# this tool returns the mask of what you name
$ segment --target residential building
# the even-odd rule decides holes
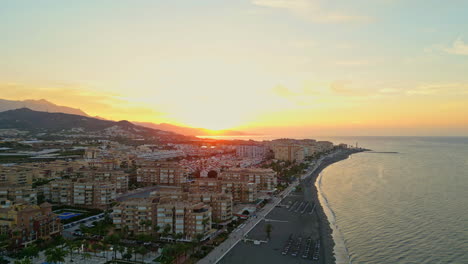
[[[7,234],[11,239],[12,245],[16,247],[23,247],[40,239],[43,240],[47,240],[52,237],[61,235],[62,228],[60,220],[56,214],[52,213],[52,207],[49,203],[44,203],[39,206],[35,205],[15,204],[8,208],[0,208],[0,234]]]
[[[277,182],[277,176],[276,172],[271,169],[253,168],[231,168],[222,172],[218,178],[221,180],[240,180],[246,182],[255,183],[258,191],[272,191],[276,188]]]
[[[31,185],[18,186],[16,185],[12,185],[7,187],[5,186],[0,187],[0,204],[6,204],[6,200],[14,203],[35,204],[37,203],[37,194],[36,190],[33,189]]]
[[[152,232],[154,228],[157,223],[157,211],[156,211],[158,199],[152,198],[135,198],[124,201],[117,205],[113,208],[112,217],[114,225],[117,230],[125,230],[130,233],[137,234],[147,234]]]
[[[176,162],[145,161],[140,163],[141,167],[137,169],[137,181],[146,185],[180,185],[186,182],[186,173],[185,169]]]

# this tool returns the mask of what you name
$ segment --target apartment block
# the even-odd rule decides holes
[[[0,186],[19,185],[29,185],[33,183],[33,170],[30,168],[21,167],[15,166],[0,166]]]
[[[89,182],[87,181],[80,181],[74,183],[73,196],[73,204],[76,206],[80,206],[84,207],[104,209],[108,209],[111,203],[115,200],[116,196],[116,187],[115,183],[111,183],[94,181]]]
[[[212,217],[213,221],[222,222],[228,221],[232,219],[233,215],[233,199],[231,194],[215,193],[194,193],[189,195],[189,200],[193,202],[201,202],[210,206],[212,210]]]
[[[78,173],[83,176],[83,178],[90,180],[98,181],[115,183],[116,187],[116,193],[126,193],[128,190],[129,174],[121,170],[96,169],[87,169],[85,170],[80,170]]]
[[[0,208],[0,234],[4,234],[9,236],[14,247],[23,247],[36,241],[39,239],[43,240],[47,240],[54,236],[60,236],[61,234],[62,228],[60,220],[56,214],[52,213],[52,209],[51,205],[47,203],[44,203],[39,206],[35,205],[15,204],[8,208]]]
[[[299,162],[303,161],[306,156],[307,149],[305,147],[298,145],[275,145],[271,147],[274,153],[274,155],[275,159],[280,160],[294,162]]]
[[[136,234],[146,233],[147,234],[153,231],[154,227],[157,223],[157,213],[156,209],[157,203],[157,199],[147,198],[134,198],[122,202],[113,208],[112,218],[116,229],[121,230],[126,229],[128,232]]]
[[[239,180],[251,183],[255,183],[258,191],[270,191],[274,190],[277,184],[277,174],[272,169],[252,168],[232,168],[222,172],[218,178],[221,180]]]
[[[221,193],[232,194],[233,202],[238,203],[254,203],[257,198],[257,187],[255,183],[248,182],[238,179],[232,179],[228,180],[221,180],[220,183]]]
[[[12,186],[5,187],[7,186],[1,187],[0,188],[0,204],[6,204],[8,200],[9,201],[14,203],[35,204],[37,203],[37,194],[36,190],[33,189],[31,185],[19,186],[12,185]]]
[[[267,147],[260,145],[238,145],[240,146],[236,146],[236,154],[238,157],[249,158],[262,158],[266,155],[267,151]]]
[[[149,186],[152,185],[180,185],[186,182],[186,173],[185,169],[176,162],[145,161],[140,163],[141,167],[137,169],[137,182],[139,182]]]
[[[55,204],[72,205],[74,204],[74,182],[68,179],[66,180],[57,180],[53,181],[46,185],[42,188],[44,197],[48,200]]]

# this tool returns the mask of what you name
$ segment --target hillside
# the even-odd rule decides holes
[[[37,100],[27,100],[19,101],[0,99],[0,112],[22,108],[26,108],[37,111],[56,113],[62,113],[78,115],[85,116],[89,116],[85,112],[79,109],[74,108],[65,106],[60,106],[43,99]]]
[[[71,132],[78,133],[91,133],[110,136],[122,136],[129,137],[142,136],[146,137],[155,136],[161,138],[178,137],[182,139],[187,137],[171,132],[153,129],[140,126],[131,123],[127,121],[117,121],[119,122],[98,119],[84,116],[59,113],[51,113],[35,111],[25,108],[18,109],[0,112],[0,129],[15,129],[23,131],[28,131],[34,133],[42,132],[47,133]]]

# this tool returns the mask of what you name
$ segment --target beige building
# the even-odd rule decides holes
[[[7,186],[1,187],[0,188],[0,204],[6,204],[8,200],[9,201],[15,203],[33,204],[34,206],[37,202],[37,192],[30,185],[18,186],[12,185],[12,186],[5,187]]]
[[[16,204],[8,208],[0,208],[0,234],[5,234],[10,237],[12,245],[18,247],[26,246],[38,240],[38,239],[47,240],[54,236],[60,236],[61,234],[62,228],[60,220],[52,211],[51,205],[47,203],[44,203],[39,206],[35,205]]]
[[[116,192],[120,194],[121,193],[126,193],[128,190],[129,174],[121,170],[103,169],[87,169],[85,170],[81,170],[77,173],[81,174],[83,178],[90,180],[105,182],[115,183],[116,187]]]
[[[232,168],[222,172],[218,178],[222,180],[239,180],[251,183],[255,183],[258,191],[272,191],[276,188],[277,182],[277,176],[276,172],[271,169],[253,168]]]
[[[56,180],[51,182],[47,185],[44,185],[43,190],[44,197],[49,200],[55,204],[74,205],[74,181],[67,179],[69,180]],[[49,188],[45,187],[48,186]]]
[[[69,205],[92,208],[107,209],[115,199],[117,194],[116,189],[116,183],[105,181],[98,181],[83,179],[79,179],[75,181],[71,179],[66,179],[64,180],[59,180],[53,181],[47,185],[45,185],[40,188],[44,195],[45,199],[50,201],[55,204]]]
[[[195,193],[189,195],[189,200],[193,202],[201,202],[210,206],[212,210],[212,217],[213,221],[221,222],[230,221],[233,216],[233,200],[231,194],[215,193]]]
[[[137,169],[137,181],[146,185],[180,185],[186,183],[186,173],[185,169],[176,162],[145,161],[140,163],[141,167]]]
[[[275,145],[271,147],[274,153],[274,158],[278,160],[288,161],[293,162],[299,162],[303,161],[306,155],[307,148],[297,145]]]
[[[150,198],[134,198],[122,202],[113,208],[112,217],[115,228],[119,230],[124,230],[126,226],[127,231],[134,234],[139,234],[143,233],[148,234],[152,232],[157,222],[156,208],[158,199]]]
[[[33,182],[33,170],[30,168],[15,166],[0,166],[0,186],[21,185],[31,185]]]
[[[193,238],[198,234],[206,235],[211,229],[211,208],[203,203],[199,202],[182,201],[169,198],[143,198],[141,199],[133,199],[125,201],[114,207],[112,216],[116,229],[121,230],[127,229],[129,232],[140,233],[149,233],[154,229],[156,225],[159,227],[159,233],[163,233],[167,226],[170,234],[184,234],[186,238]]]
[[[115,201],[116,195],[116,187],[115,183],[102,182],[96,181],[80,181],[74,183],[73,196],[73,205],[91,208],[108,209],[112,202]]]

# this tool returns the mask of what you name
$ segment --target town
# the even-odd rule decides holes
[[[282,191],[304,173],[311,162],[332,151],[350,147],[343,144],[336,146],[327,141],[282,139],[268,141],[203,139],[194,137],[154,139],[150,140],[114,128],[103,134],[87,134],[79,129],[50,135],[23,133],[13,129],[1,129],[0,135],[0,237],[1,263],[41,263],[45,262],[112,263],[194,263],[202,259],[211,251],[229,237],[230,233],[250,218],[256,217],[257,212],[274,200],[282,198]]]

